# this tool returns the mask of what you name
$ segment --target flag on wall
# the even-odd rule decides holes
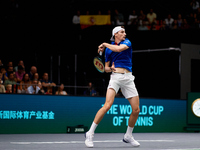
[[[110,15],[80,15],[80,24],[82,29],[93,25],[110,25],[111,23]]]

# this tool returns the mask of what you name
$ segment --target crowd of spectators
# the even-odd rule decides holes
[[[0,93],[15,93],[34,94],[39,94],[54,95],[52,94],[61,95],[67,95],[67,93],[64,89],[64,85],[62,84],[58,86],[53,82],[49,79],[48,73],[46,72],[43,73],[42,78],[40,78],[39,74],[37,71],[37,67],[33,65],[30,69],[30,71],[26,71],[25,66],[23,60],[20,60],[18,64],[14,67],[12,60],[8,62],[5,66],[0,58]]]
[[[200,29],[200,11],[199,2],[196,0],[191,0],[191,3],[189,4],[190,10],[187,14],[183,13],[174,14],[175,13],[168,13],[168,15],[164,16],[160,16],[159,12],[153,12],[155,11],[151,8],[148,10],[144,10],[149,13],[145,14],[143,10],[141,10],[137,12],[136,10],[132,10],[132,13],[128,15],[127,19],[124,17],[123,12],[119,12],[119,10],[115,9],[112,13],[110,9],[105,13],[103,15],[110,15],[111,17],[111,24],[114,25],[129,25],[134,27],[135,29],[140,30],[172,30],[193,29]],[[72,23],[75,25],[80,25],[80,15],[102,15],[101,10],[96,13],[98,14],[90,14],[89,10],[85,13],[79,10],[78,9],[77,14],[74,15],[72,19]]]

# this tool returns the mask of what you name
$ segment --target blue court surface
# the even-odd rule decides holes
[[[134,138],[141,144],[140,147],[133,147],[129,144],[123,143],[122,140],[124,133],[97,133],[94,137],[94,150],[127,150],[131,149],[138,150],[200,150],[200,133],[133,133]],[[0,150],[81,150],[92,149],[86,147],[84,143],[85,137],[84,139],[84,134],[0,134]]]

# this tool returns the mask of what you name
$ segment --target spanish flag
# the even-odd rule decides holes
[[[110,15],[80,15],[80,24],[82,29],[93,25],[111,25],[111,22]]]

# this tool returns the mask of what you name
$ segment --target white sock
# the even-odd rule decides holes
[[[126,135],[132,136],[132,134],[134,127],[133,128],[128,126],[127,128]]]
[[[93,122],[88,132],[92,133],[93,135],[94,133],[94,132],[96,128],[96,127],[99,125]]]

